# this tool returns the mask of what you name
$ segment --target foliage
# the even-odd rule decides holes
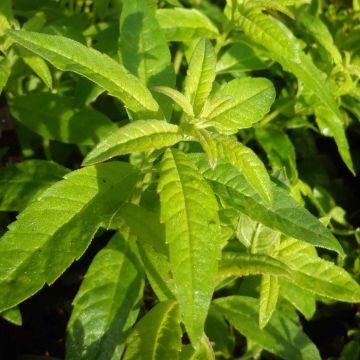
[[[0,208],[4,230],[0,242],[0,315],[8,321],[21,326],[21,304],[45,286],[50,286],[75,262],[83,256],[92,241],[104,242],[107,234],[113,237],[93,258],[70,309],[66,335],[66,359],[197,359],[268,358],[267,352],[284,359],[321,359],[320,352],[299,319],[321,316],[315,304],[360,303],[358,233],[345,211],[354,211],[351,197],[340,177],[351,180],[359,169],[359,152],[350,150],[349,139],[359,131],[360,93],[359,1],[353,1],[353,6],[325,1],[228,0],[224,2],[187,0],[40,0],[34,1],[2,0],[0,6],[0,87],[18,137],[22,161],[0,168]],[[360,351],[360,338],[354,328],[341,356]],[[5,164],[13,162],[6,146],[1,144],[0,153]],[[335,151],[329,155],[317,145],[322,142]]]

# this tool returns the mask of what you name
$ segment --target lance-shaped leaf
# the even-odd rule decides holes
[[[207,98],[211,91],[213,82],[215,78],[216,59],[216,55],[210,40],[202,39],[197,44],[193,50],[185,80],[184,91],[185,96],[189,99],[193,107],[195,115],[198,115],[201,111]]]
[[[175,301],[171,300],[170,301],[162,302],[158,304],[147,313],[136,325],[127,341],[128,345],[123,360],[149,360],[178,359],[181,347],[181,338],[182,334],[180,324],[180,314],[178,305]]]
[[[188,98],[185,96],[180,92],[174,89],[168,87],[162,86],[157,86],[152,89],[155,91],[161,93],[172,99],[186,114],[192,117],[194,116],[193,108]]]
[[[248,182],[260,195],[267,202],[271,203],[272,195],[271,183],[270,178],[264,164],[252,150],[239,142],[227,136],[212,134],[213,140],[215,141],[219,157],[224,158],[241,172]]]
[[[284,256],[277,257],[288,266],[292,271],[292,278],[289,280],[298,286],[313,293],[339,301],[350,302],[360,302],[360,287],[356,281],[342,268],[329,261],[328,261],[316,256],[311,256],[307,253],[303,252],[296,252],[292,253],[288,253]]]
[[[85,46],[73,40],[61,36],[44,34],[33,32],[10,30],[5,31],[14,41],[47,60],[62,71],[71,71],[83,76],[94,82],[106,90],[112,95],[118,98],[131,110],[140,114],[157,113],[159,109],[158,105],[147,88],[134,76],[129,73],[123,66],[108,56]]]
[[[210,100],[210,104],[217,102],[222,98],[231,97],[235,100],[224,104],[227,106],[223,106],[220,113],[217,111],[210,115],[204,122],[216,128],[221,132],[227,134],[236,133],[238,129],[251,127],[255,123],[261,119],[270,109],[275,97],[275,88],[269,80],[262,78],[254,78],[244,77],[246,78],[235,79],[222,85],[213,95]]]
[[[293,283],[292,283],[285,279],[279,277],[280,292],[281,296],[287,300],[299,311],[304,315],[307,320],[310,320],[314,314],[316,310],[316,303],[314,294],[313,294],[306,290],[301,288]]]
[[[308,243],[320,247],[335,251],[342,255],[344,254],[342,247],[337,240],[325,226],[316,218],[299,204],[284,190],[273,183],[272,188],[273,200],[271,205],[262,200],[260,196],[255,192],[242,174],[235,168],[227,162],[223,160],[219,161],[215,171],[210,168],[205,157],[201,155],[193,156],[192,157],[204,177],[209,181],[217,195],[231,207],[237,208],[254,220],[259,222],[268,227],[281,232],[286,235]]]
[[[220,256],[221,243],[217,201],[211,189],[185,154],[177,150],[167,150],[161,164],[159,186],[161,205],[161,218],[165,223],[166,239],[169,245],[170,263],[176,289],[176,294],[185,326],[193,345],[197,344],[202,336],[205,320],[214,288],[217,271],[217,263]]]
[[[174,69],[171,63],[171,55],[168,47],[167,42],[153,11],[150,8],[149,0],[124,0],[122,8],[120,22],[120,47],[119,51],[123,65],[133,74],[139,78],[146,86],[150,88],[158,85],[174,87],[175,83],[175,78]],[[157,99],[166,118],[170,118],[172,107],[169,99],[161,95],[154,96]]]
[[[209,163],[212,168],[215,168],[218,160],[219,154],[217,144],[212,134],[204,129],[196,129],[195,132],[196,138],[199,142],[203,150],[206,154],[208,158]]]
[[[229,296],[231,297],[221,298],[214,301],[214,306],[216,310],[221,311],[227,320],[242,334],[268,351],[277,355],[286,360],[321,360],[320,355],[316,347],[297,324],[278,311],[275,310],[271,319],[265,329],[259,329],[257,321],[259,316],[259,304],[257,300],[253,298],[242,296]]]
[[[118,232],[110,241],[108,245],[95,256],[87,272],[79,290],[73,302],[73,310],[67,327],[66,358],[70,360],[92,360],[119,359],[125,347],[125,340],[138,315],[144,284],[142,268],[133,245],[134,238],[124,239]]]
[[[50,284],[57,279],[72,262],[83,254],[100,225],[107,227],[109,221],[117,209],[130,195],[137,179],[137,172],[128,163],[112,162],[78,170],[66,175],[65,179],[52,186],[18,216],[17,220],[9,226],[9,230],[0,240],[0,255],[2,259],[0,266],[0,311],[12,307],[32,295],[41,288],[45,283]]]
[[[132,122],[120,128],[101,141],[86,157],[83,163],[85,165],[90,165],[107,160],[113,157],[134,152],[138,152],[159,149],[173,145],[182,140],[182,136],[178,127],[178,126],[159,120],[137,120],[139,121]]]
[[[156,13],[156,17],[165,36],[168,41],[190,41],[204,37],[210,39],[216,38],[219,34],[218,30],[208,17],[199,11],[194,9],[174,8],[172,9],[158,9]]]
[[[276,307],[277,302],[279,294],[279,285],[278,278],[274,276],[268,275],[263,275],[262,278],[260,288],[259,311],[259,326],[262,330],[268,323]]]
[[[37,74],[47,87],[51,89],[52,87],[52,76],[49,68],[47,64],[42,58],[27,50],[21,47],[19,47],[18,51],[23,61],[33,70],[35,74]]]
[[[11,114],[20,122],[29,129],[40,135],[46,139],[57,140],[61,142],[82,145],[94,145],[103,138],[109,134],[117,130],[117,126],[108,118],[103,114],[89,107],[84,107],[80,109],[76,109],[76,105],[72,98],[49,93],[33,93],[28,95],[15,97],[9,102]]]
[[[283,262],[266,255],[225,252],[219,264],[218,281],[219,282],[229,277],[239,277],[251,275],[271,275],[289,278],[292,276],[290,268]]]
[[[0,173],[0,211],[19,211],[25,208],[28,204],[45,190],[63,177],[63,176],[70,171],[64,167],[53,162],[42,160],[27,160],[5,168],[4,167]]]

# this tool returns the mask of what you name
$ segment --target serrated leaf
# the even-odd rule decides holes
[[[147,313],[136,325],[127,341],[128,345],[123,360],[149,360],[178,359],[181,346],[181,338],[182,334],[180,324],[180,315],[178,305],[175,301],[171,300],[170,301],[162,302],[158,304]]]
[[[201,12],[195,9],[174,8],[172,9],[158,9],[156,13],[156,17],[165,36],[168,41],[189,41],[201,38],[205,38],[212,39],[217,37],[219,33],[218,30],[212,22]]]
[[[50,89],[52,88],[52,76],[49,68],[45,61],[42,58],[23,48],[19,47],[18,51],[23,61],[33,70],[35,74],[37,74],[47,87]]]
[[[100,225],[106,227],[117,209],[130,195],[137,179],[137,172],[128,163],[112,162],[78,170],[66,175],[65,180],[58,182],[47,190],[33,203],[22,212],[1,239],[0,244],[0,255],[2,260],[0,267],[0,311],[5,310],[19,303],[41,289],[45,283],[50,284],[56,280],[72,262],[83,254]]]
[[[140,116],[143,114],[154,114],[158,112],[159,107],[149,91],[136,77],[132,75],[121,65],[106,55],[85,46],[73,40],[61,36],[44,34],[33,32],[11,30],[7,30],[6,34],[19,44],[47,60],[62,71],[71,71],[83,76],[94,82],[106,90],[112,95],[124,102],[125,106],[135,112]]]
[[[161,93],[172,99],[186,114],[192,117],[194,116],[193,108],[188,98],[183,95],[183,94],[176,90],[168,87],[162,86],[155,86],[157,87],[153,87],[153,90],[157,92]]]
[[[272,201],[272,196],[271,181],[264,164],[263,163],[252,150],[241,143],[229,137],[221,135],[213,134],[212,137],[216,145],[217,150],[220,157],[226,160],[239,170],[249,183],[260,195],[263,199],[269,203]]]
[[[205,102],[211,91],[213,82],[215,78],[216,56],[214,49],[209,40],[201,39],[196,45],[192,53],[185,80],[184,91],[185,96],[189,99],[193,107],[196,117],[201,111]]]
[[[90,165],[107,160],[113,157],[134,152],[138,152],[159,149],[173,145],[182,140],[183,137],[177,125],[170,124],[164,121],[158,120],[139,120],[130,123],[122,127],[102,140],[85,158],[83,164],[86,165]]]
[[[258,308],[259,304],[257,300],[253,298],[242,296],[231,296],[218,299],[213,302],[215,308],[223,313],[227,320],[242,334],[268,351],[277,355],[286,360],[321,360],[320,355],[316,347],[297,324],[283,315],[278,311],[275,310],[271,319],[265,329],[259,329],[257,322],[259,315]]]
[[[45,190],[56,182],[62,179],[65,174],[70,171],[64,167],[53,162],[42,160],[26,160],[22,162],[3,168],[0,174],[0,211],[19,211],[24,209],[28,204]]]
[[[219,264],[218,279],[218,283],[223,280],[229,277],[241,277],[251,275],[271,275],[289,278],[291,277],[291,269],[283,262],[269,256],[265,255],[253,254],[239,253],[225,252]]]
[[[165,154],[161,163],[158,191],[160,192],[161,208],[161,219],[165,223],[166,239],[169,246],[170,262],[176,290],[176,294],[185,326],[189,336],[194,346],[199,342],[203,332],[205,320],[214,289],[217,270],[217,262],[220,256],[221,245],[219,220],[217,212],[218,206],[216,199],[210,188],[184,153],[178,150],[168,149]]]
[[[144,285],[142,269],[132,245],[134,239],[130,238],[126,240],[118,232],[111,240],[108,245],[95,256],[87,272],[79,290],[73,302],[73,310],[67,328],[66,351],[66,358],[70,360],[82,359],[87,360],[102,360],[119,359],[125,347],[125,340],[138,315],[140,308],[140,303]]]
[[[310,256],[306,253],[297,251],[299,252],[288,253],[284,256],[278,256],[278,259],[287,264],[292,271],[292,281],[298,286],[313,293],[339,301],[350,302],[360,302],[360,287],[356,281],[345,270],[331,262],[315,256]]]
[[[120,20],[120,54],[123,65],[133,74],[139,78],[146,86],[150,88],[158,85],[170,87],[174,87],[175,83],[175,76],[174,69],[171,63],[171,55],[165,37],[155,16],[155,14],[150,7],[149,0],[124,0]],[[155,96],[166,118],[170,119],[172,109],[171,102],[164,96]]]
[[[19,307],[14,307],[9,309],[4,311],[5,312],[0,313],[0,317],[1,317],[6,320],[15,325],[21,326],[22,324],[22,316]]]
[[[232,97],[235,102],[227,102],[227,106],[222,107],[222,112],[213,113],[203,122],[211,126],[213,126],[223,133],[227,134],[236,133],[238,129],[251,127],[255,123],[261,119],[270,109],[275,97],[275,91],[271,82],[264,78],[254,78],[246,77],[244,78],[236,79],[224,84],[214,93],[210,99],[210,104],[215,102],[224,97]]]
[[[285,279],[279,277],[280,292],[281,296],[287,300],[299,311],[304,315],[307,320],[310,320],[314,314],[316,310],[316,304],[314,295],[306,290],[301,288]]]
[[[196,163],[200,171],[203,175],[210,183],[215,193],[231,207],[237,208],[254,220],[259,222],[268,227],[281,232],[286,235],[293,237],[313,245],[329,249],[335,251],[341,255],[345,253],[336,238],[332,235],[330,231],[325,227],[309,212],[298,204],[287,192],[273,183],[272,186],[273,200],[271,205],[265,203],[253,189],[243,176],[234,167],[224,160],[219,161],[215,171],[208,167],[205,157],[200,155],[191,157]]]
[[[262,278],[260,286],[259,314],[259,325],[260,329],[264,328],[270,320],[273,313],[276,308],[276,306],[279,294],[279,287],[278,278],[274,276],[268,275],[262,275]]]
[[[117,126],[108,118],[103,114],[89,107],[85,107],[77,109],[74,101],[72,98],[50,93],[34,93],[26,95],[14,97],[9,103],[11,113],[19,122],[32,131],[40,135],[46,139],[55,140],[66,143],[71,143],[81,145],[95,145],[98,141],[117,130]]]

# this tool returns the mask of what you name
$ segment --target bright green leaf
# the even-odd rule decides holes
[[[86,157],[83,163],[85,165],[90,165],[107,160],[113,157],[133,152],[138,152],[159,149],[173,145],[182,140],[182,136],[178,127],[178,126],[159,120],[137,120],[139,121],[132,122],[120,128],[101,141]]]
[[[172,9],[158,9],[156,13],[156,17],[165,36],[168,41],[190,41],[204,37],[210,39],[216,38],[218,35],[218,30],[210,20],[201,12],[195,9],[174,8]]]
[[[251,127],[253,124],[262,119],[265,114],[268,113],[275,97],[275,90],[271,82],[264,78],[254,78],[246,77],[244,78],[236,79],[224,84],[214,93],[210,99],[210,104],[215,102],[224,97],[231,97],[235,100],[232,102],[226,102],[227,106],[222,108],[222,113],[216,112],[203,121],[205,123],[218,129],[222,132],[226,134],[236,133],[238,129]]]
[[[267,325],[270,320],[273,313],[276,308],[276,306],[279,294],[279,287],[278,278],[274,276],[268,275],[263,275],[262,278],[260,287],[259,314],[259,327],[262,329]]]
[[[33,32],[11,30],[7,30],[7,34],[15,41],[29,50],[44,58],[62,71],[71,71],[83,76],[94,82],[105,89],[112,95],[123,101],[126,107],[139,114],[157,113],[159,109],[158,105],[147,88],[134,76],[127,72],[125,68],[120,64],[106,55],[85,46],[73,40],[61,36],[44,34]]]
[[[344,253],[339,243],[329,230],[321,224],[322,223],[300,205],[284,190],[274,184],[272,186],[273,200],[272,205],[265,203],[240,173],[235,168],[225,161],[219,161],[215,171],[208,166],[207,161],[203,156],[194,156],[193,159],[196,163],[204,177],[209,181],[215,191],[229,206],[237,208],[254,220],[259,222],[268,227],[281,232],[284,234],[314,245],[338,252],[342,256]]]
[[[0,255],[2,260],[0,267],[0,311],[5,310],[19,303],[41,289],[45,283],[50,284],[55,281],[72,262],[80,257],[86,249],[94,235],[100,226],[107,227],[111,218],[121,203],[129,197],[137,179],[137,173],[129,164],[118,162],[112,162],[78,170],[66,175],[65,179],[52,186],[20,214],[15,222],[10,225],[9,229],[1,239],[0,244]]]
[[[6,85],[11,72],[10,66],[5,58],[0,58],[0,94],[1,94]]]
[[[0,313],[0,317],[1,317],[6,320],[15,325],[21,326],[22,324],[22,316],[19,308],[18,307],[14,307],[9,309],[4,311],[5,312]]]
[[[171,300],[170,301],[162,302],[158,304],[147,313],[135,326],[130,336],[127,341],[128,345],[123,360],[159,360],[170,359],[174,360],[178,359],[181,347],[181,338],[182,334],[180,324],[180,318],[179,307],[175,301]]]
[[[214,49],[209,40],[202,39],[197,44],[193,50],[185,80],[184,91],[185,96],[189,99],[193,107],[195,115],[198,115],[201,111],[207,98],[211,91],[213,82],[215,78],[216,56]]]
[[[132,243],[134,239],[130,237],[127,241],[117,233],[111,240],[109,244],[96,255],[89,268],[78,292],[73,302],[73,310],[67,327],[66,358],[70,360],[102,360],[119,359],[125,347],[125,340],[138,315],[144,284],[141,266],[133,249]]]
[[[161,164],[159,186],[161,205],[161,217],[165,224],[166,238],[169,248],[171,268],[176,288],[176,294],[185,326],[189,336],[194,346],[199,342],[203,332],[205,320],[214,289],[217,270],[217,262],[220,256],[221,243],[217,201],[209,186],[203,179],[186,155],[178,150],[167,150]]]

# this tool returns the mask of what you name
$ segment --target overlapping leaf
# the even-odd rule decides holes
[[[327,228],[322,225],[318,220],[305,209],[298,204],[287,192],[274,184],[272,187],[273,198],[272,205],[265,203],[255,192],[243,176],[231,165],[228,162],[221,160],[214,171],[210,168],[205,157],[200,155],[191,157],[196,163],[200,171],[203,175],[209,181],[213,188],[220,198],[232,207],[237,208],[254,220],[259,222],[270,228],[277,230],[285,234],[316,246],[323,247],[337,252],[343,255],[343,250],[338,242]]]
[[[76,259],[80,257],[86,249],[95,233],[100,226],[107,226],[111,218],[121,203],[127,199],[136,183],[137,174],[130,164],[118,162],[112,162],[75,171],[67,175],[65,179],[52,186],[39,197],[40,198],[19,215],[17,220],[9,226],[9,231],[0,239],[0,255],[2,259],[0,267],[0,311],[10,308],[38,291],[45,283],[50,284]]]

